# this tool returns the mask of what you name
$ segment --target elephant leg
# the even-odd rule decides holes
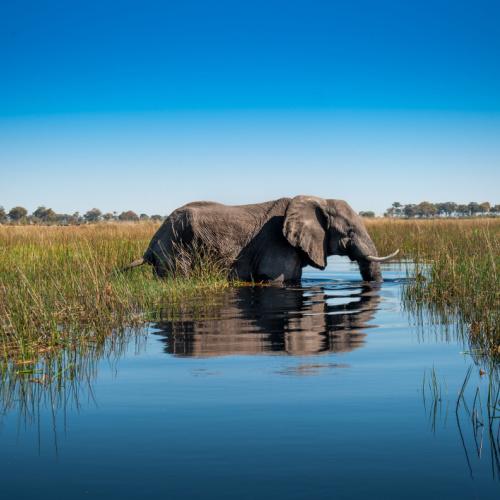
[[[261,258],[254,277],[255,281],[266,281],[278,284],[292,283],[300,281],[302,274],[302,269],[301,260],[296,250],[287,245],[277,249],[277,251],[272,250],[265,253]]]
[[[150,258],[150,262],[152,266],[153,271],[153,275],[158,278],[165,278],[167,275],[167,269],[164,262],[156,257],[157,256],[152,256],[154,257]]]

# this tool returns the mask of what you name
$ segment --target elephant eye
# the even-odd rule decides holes
[[[355,233],[353,229],[349,229],[347,233],[347,235],[350,239],[351,238],[353,237]]]

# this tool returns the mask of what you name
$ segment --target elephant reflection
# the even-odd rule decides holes
[[[230,290],[220,296],[217,303],[202,307],[195,303],[176,312],[174,319],[157,323],[155,333],[163,337],[166,352],[173,355],[202,357],[240,354],[273,354],[308,355],[330,352],[347,352],[363,345],[365,336],[364,329],[369,328],[368,321],[372,319],[380,301],[377,288],[365,287],[348,290],[329,290],[322,287],[300,288],[244,287]]]

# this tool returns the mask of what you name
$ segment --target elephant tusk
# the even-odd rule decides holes
[[[387,261],[391,259],[396,256],[399,252],[399,249],[396,250],[396,251],[386,256],[381,257],[368,255],[367,257],[366,255],[366,260],[368,260],[374,262],[382,262]]]
[[[142,265],[146,262],[144,258],[141,258],[134,261],[130,264],[122,269],[122,271],[127,271],[136,267],[138,267]]]

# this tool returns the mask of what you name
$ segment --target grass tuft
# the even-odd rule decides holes
[[[500,360],[500,283],[498,269],[500,261],[500,219],[486,219],[452,220],[383,220],[367,221],[367,226],[380,252],[386,253],[398,247],[402,250],[401,259],[408,259],[414,263],[409,272],[412,281],[404,290],[404,303],[408,309],[413,310],[426,306],[439,322],[454,324],[476,352],[496,361]]]
[[[157,227],[154,223],[128,224],[122,223],[72,227],[14,227],[0,226],[0,349],[5,359],[14,356],[22,360],[29,360],[38,353],[78,344],[80,348],[86,344],[100,342],[112,331],[125,326],[133,326],[156,318],[162,306],[176,302],[194,293],[208,292],[228,286],[226,270],[206,255],[195,257],[190,270],[184,263],[183,272],[169,279],[158,279],[153,276],[150,266],[146,266],[127,272],[115,272],[142,255]]]

